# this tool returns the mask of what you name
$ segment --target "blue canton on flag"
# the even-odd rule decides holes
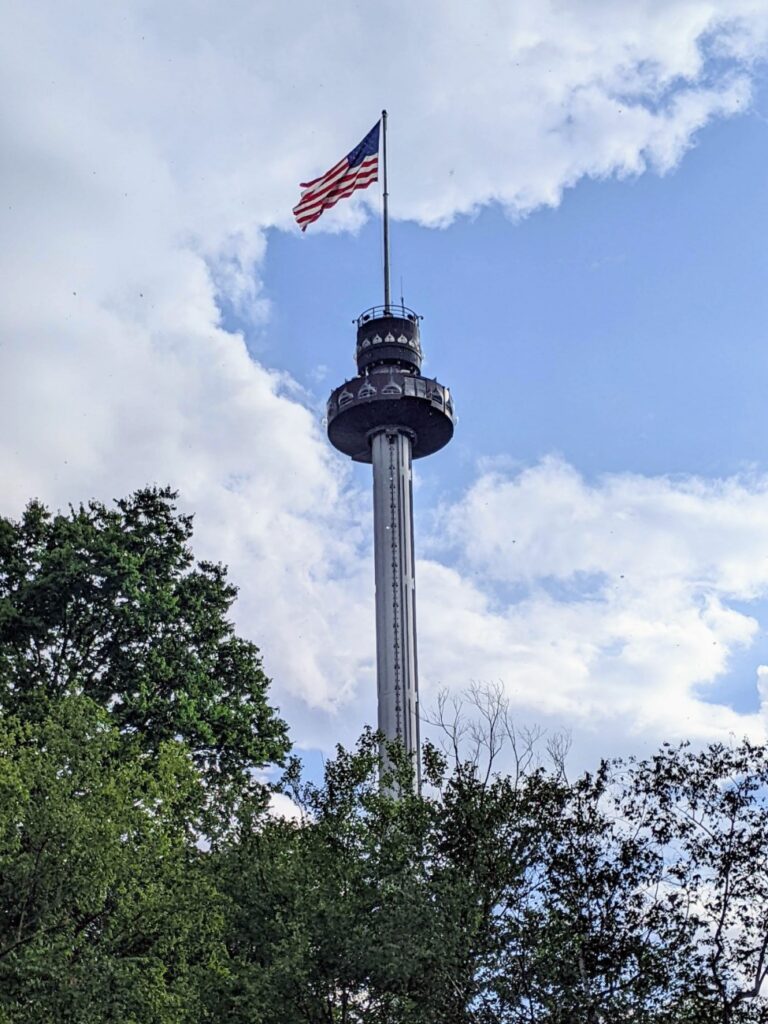
[[[323,211],[332,207],[341,199],[348,197],[356,190],[365,188],[378,179],[378,161],[380,121],[352,151],[322,176],[299,186],[303,189],[299,202],[292,212],[303,232],[311,222],[319,218]]]

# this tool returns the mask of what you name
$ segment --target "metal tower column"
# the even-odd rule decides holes
[[[373,307],[357,317],[356,376],[333,390],[327,404],[327,432],[333,446],[356,461],[373,464],[378,700],[378,725],[387,740],[399,740],[413,759],[418,785],[420,778],[412,493],[411,460],[428,456],[442,449],[453,437],[455,422],[453,401],[448,388],[421,375],[422,355],[418,315],[413,310],[388,303],[383,307]]]
[[[413,534],[412,475],[412,442],[409,434],[394,427],[375,433],[371,442],[373,479],[378,705],[378,729],[388,737],[400,740],[406,750],[415,760],[417,777],[419,773],[419,730],[415,598],[415,566]]]

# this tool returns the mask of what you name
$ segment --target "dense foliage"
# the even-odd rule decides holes
[[[223,567],[206,561],[195,565],[188,545],[192,530],[191,517],[177,513],[173,491],[145,489],[109,508],[96,502],[53,516],[37,501],[28,506],[20,523],[0,518],[0,711],[26,722],[43,722],[60,700],[73,695],[86,696],[106,711],[110,722],[125,740],[133,736],[144,754],[156,757],[168,741],[181,742],[215,798],[210,802],[223,821],[246,791],[259,792],[251,783],[253,767],[282,760],[288,749],[286,727],[266,701],[268,683],[256,647],[236,635],[227,614],[237,594]]]
[[[379,787],[379,737],[365,732],[354,752],[339,749],[319,782],[306,781],[297,762],[289,760],[280,787],[296,808],[292,819],[271,816],[254,770],[284,762],[288,749],[285,727],[267,701],[267,684],[256,648],[236,636],[226,616],[236,594],[220,565],[194,564],[188,548],[192,523],[176,511],[172,492],[146,489],[110,509],[96,503],[55,516],[33,503],[19,523],[0,519],[0,1023],[265,1024],[737,1024],[768,1022],[765,980],[768,969],[768,752],[761,746],[664,747],[649,761],[603,763],[595,774],[568,781],[561,758],[542,768],[530,744],[503,750],[501,695],[489,693],[469,746],[455,728],[446,754],[428,745],[424,751],[425,794],[415,795],[402,751],[390,749],[393,780]]]

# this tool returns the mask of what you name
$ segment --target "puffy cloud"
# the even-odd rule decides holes
[[[301,822],[303,818],[301,809],[290,797],[283,793],[272,793],[270,797],[270,804],[269,808],[270,812],[274,817],[292,821]]]
[[[113,497],[147,482],[174,482],[198,517],[198,552],[229,561],[241,586],[240,625],[262,643],[279,701],[338,715],[372,679],[371,572],[364,538],[369,499],[352,488],[346,465],[327,448],[313,402],[285,374],[252,360],[242,335],[223,328],[220,307],[234,309],[248,329],[267,329],[269,305],[258,280],[268,227],[288,228],[298,182],[338,157],[368,128],[385,95],[398,128],[391,136],[397,215],[436,225],[495,200],[517,215],[559,199],[563,189],[585,175],[623,174],[673,166],[708,119],[739,110],[748,102],[751,65],[764,52],[768,17],[764,3],[739,0],[554,3],[389,2],[373,6],[229,3],[226,12],[202,0],[180,5],[7,3],[0,47],[0,80],[5,108],[0,212],[6,241],[0,260],[0,459],[3,512],[15,514],[32,494],[56,505],[88,496]],[[488,666],[508,666],[510,650],[546,651],[540,679],[562,678],[551,707],[570,708],[606,660],[606,646],[627,636],[628,691],[645,684],[638,623],[675,651],[675,635],[651,624],[647,586],[608,621],[597,614],[608,598],[570,605],[547,592],[508,608],[476,585],[471,572],[427,564],[422,573],[425,646],[445,658],[448,618],[471,624],[466,651],[454,650],[453,678],[459,679],[458,657],[478,651]],[[717,590],[708,607],[692,610],[685,586],[668,597],[680,631],[715,631],[722,644],[742,643],[749,629]],[[525,581],[547,574],[561,556],[538,540],[541,563],[530,546]],[[366,207],[351,202],[323,219],[325,229],[355,227]],[[612,574],[623,556],[617,547],[608,566],[595,554],[572,572]],[[442,613],[429,613],[429,589],[445,585]],[[485,564],[483,552],[458,537],[468,563]],[[680,557],[674,538],[658,533],[673,566]],[[560,470],[560,485],[578,492],[580,485]],[[461,508],[470,516],[481,481]],[[564,638],[552,647],[553,621]],[[718,671],[710,658],[700,678]]]
[[[473,565],[480,565],[489,577],[522,583],[545,577],[567,581],[582,575],[601,574],[628,589],[651,584],[658,587],[667,579],[713,585],[730,597],[748,600],[763,592],[768,581],[768,484],[763,477],[718,480],[651,478],[630,474],[609,475],[590,485],[572,467],[553,457],[514,476],[487,469],[463,499],[456,515],[445,516],[445,531]]]
[[[759,632],[759,601],[768,595],[768,478],[743,478],[721,480],[651,478],[616,473],[590,483],[563,461],[549,459],[515,474],[487,468],[457,505],[443,509],[431,548],[454,568],[432,561],[420,566],[420,634],[431,655],[426,686],[445,685],[457,690],[466,684],[466,665],[478,679],[502,680],[519,713],[565,726],[574,725],[659,738],[765,736],[765,714],[739,714],[730,707],[706,701],[706,686],[727,674],[735,653],[748,650]],[[764,668],[759,670],[759,695],[765,697]],[[439,641],[451,635],[450,647]]]

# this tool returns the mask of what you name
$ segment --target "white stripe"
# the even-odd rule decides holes
[[[294,209],[294,212],[321,204],[327,196],[337,188],[342,187],[344,191],[349,183],[355,186],[364,179],[367,185],[376,180],[378,173],[378,166],[366,166],[365,162],[352,172],[347,174],[346,181],[343,176],[321,191],[309,190],[302,195],[300,201]]]
[[[349,197],[354,191],[368,187],[375,179],[356,184],[334,196],[331,200],[307,209],[296,215],[296,219],[300,226],[304,226],[317,220],[326,209],[330,209],[340,201]]]
[[[378,156],[376,153],[374,156],[366,158],[361,164],[351,170],[348,165],[338,171],[334,174],[325,177],[310,188],[301,193],[301,201],[319,196],[325,193],[340,182],[347,176],[357,175],[369,169],[372,160],[378,165]]]

